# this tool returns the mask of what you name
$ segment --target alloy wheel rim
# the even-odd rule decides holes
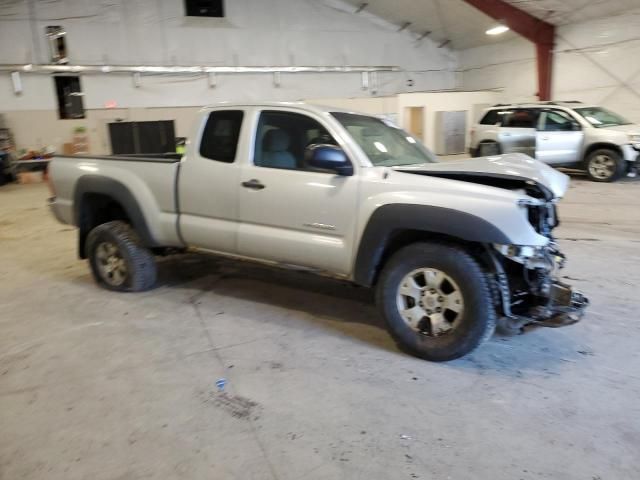
[[[589,165],[589,170],[592,176],[599,179],[606,179],[610,177],[614,174],[615,170],[615,162],[610,156],[606,155],[596,155],[591,161]]]
[[[447,274],[435,268],[420,268],[408,273],[402,280],[399,285],[396,298],[398,311],[405,324],[418,333],[430,336],[439,336],[447,334],[457,327],[462,318],[464,310],[464,302],[460,288],[454,280]]]
[[[96,264],[102,279],[108,284],[115,287],[120,286],[126,281],[128,272],[126,262],[117,246],[110,242],[101,242],[96,249]]]

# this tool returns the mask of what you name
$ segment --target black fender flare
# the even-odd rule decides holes
[[[84,247],[84,242],[89,232],[83,231],[81,214],[85,195],[90,194],[100,194],[109,197],[121,205],[131,222],[132,226],[145,246],[150,247],[155,247],[159,246],[152,236],[145,218],[136,199],[129,189],[125,185],[118,181],[107,177],[98,175],[84,175],[77,180],[74,195],[74,224],[80,228],[79,249],[79,256],[85,259]]]
[[[409,204],[389,204],[377,208],[371,216],[360,240],[354,268],[354,279],[355,283],[365,286],[373,285],[384,254],[390,242],[395,234],[405,231],[415,231],[443,235],[464,241],[486,244],[492,243],[505,244],[511,244],[510,239],[498,228],[484,219],[468,213],[443,207]]]

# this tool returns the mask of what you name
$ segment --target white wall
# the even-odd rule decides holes
[[[559,100],[578,100],[586,103],[603,105],[626,116],[633,121],[640,122],[640,8],[623,15],[560,27],[558,31],[554,68],[553,97]],[[465,50],[460,54],[463,88],[468,89],[503,88],[502,101],[528,101],[536,99],[537,85],[535,53],[533,45],[525,40],[519,39],[513,41]]]
[[[436,135],[438,130],[436,123],[437,112],[446,111],[466,111],[465,144],[468,148],[470,129],[477,119],[478,113],[482,108],[495,104],[500,97],[500,93],[493,91],[462,91],[458,92],[435,92],[404,94],[398,95],[398,119],[400,126],[406,127],[405,123],[406,117],[406,109],[412,107],[424,107],[424,144],[435,150],[437,143]]]
[[[106,2],[79,0],[14,0],[2,2],[0,20],[0,64],[48,63],[48,47],[45,37],[46,25],[61,25],[67,32],[68,55],[71,64],[270,66],[330,65],[397,66],[403,71],[377,74],[376,95],[387,95],[399,92],[455,88],[458,68],[457,54],[426,39],[418,42],[407,32],[397,33],[397,28],[365,12],[354,14],[354,6],[335,0],[226,0],[226,19],[185,18],[182,0],[113,0]],[[362,90],[360,73],[326,74],[282,74],[280,88],[273,86],[273,77],[267,74],[219,75],[216,88],[210,88],[206,76],[143,76],[140,88],[135,88],[131,76],[112,74],[82,76],[85,109],[102,110],[108,100],[123,109],[159,107],[196,107],[220,101],[291,100],[329,96],[370,97],[374,92]],[[53,143],[72,121],[55,119],[56,101],[52,78],[46,75],[22,74],[24,93],[19,96],[13,94],[9,73],[0,73],[0,113],[5,113],[19,145],[37,147]],[[15,112],[32,111],[33,129],[19,127]],[[89,113],[86,123],[91,138],[99,127],[91,123]],[[407,79],[413,79],[413,87],[407,87]],[[30,15],[30,5],[36,15]]]
[[[332,98],[306,99],[306,103],[328,106],[356,111],[373,115],[382,115],[393,116],[397,115],[398,105],[398,96],[388,96],[386,97],[364,98]]]
[[[403,128],[407,128],[406,121],[407,109],[411,107],[420,107],[424,108],[423,123],[423,142],[431,149],[436,149],[436,137],[438,129],[436,123],[437,112],[444,111],[465,111],[467,120],[465,133],[466,145],[469,146],[469,133],[472,126],[478,119],[479,113],[485,108],[498,102],[502,94],[497,91],[445,91],[441,92],[421,92],[400,94],[396,96],[375,98],[328,98],[307,100],[312,103],[350,109],[376,115],[391,117]]]

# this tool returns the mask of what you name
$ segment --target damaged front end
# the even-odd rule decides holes
[[[524,327],[533,326],[559,327],[574,324],[582,318],[589,303],[587,298],[559,279],[559,272],[564,266],[565,258],[558,248],[552,232],[559,224],[556,203],[567,191],[569,183],[567,176],[542,163],[521,154],[509,154],[483,158],[423,165],[395,167],[399,171],[513,191],[518,194],[517,205],[526,221],[536,233],[535,246],[497,244],[486,246],[486,255],[482,258],[490,269],[495,303],[500,316],[499,327],[504,333],[520,333]],[[539,242],[541,236],[545,241]]]
[[[574,324],[581,320],[589,303],[586,297],[559,279],[559,272],[565,265],[565,256],[559,251],[551,232],[559,224],[555,204],[551,201],[537,201],[527,205],[529,220],[538,233],[549,238],[549,243],[542,247],[536,247],[505,245],[493,245],[489,253],[494,266],[496,299],[502,315],[497,326],[504,333],[512,334],[521,333],[525,327],[537,326],[555,328]]]

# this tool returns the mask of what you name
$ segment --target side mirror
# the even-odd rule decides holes
[[[306,147],[304,155],[305,163],[310,167],[319,171],[332,172],[342,176],[352,176],[354,172],[353,166],[342,149],[338,146],[326,144],[316,144]]]
[[[582,130],[582,126],[578,123],[572,123],[572,131],[580,131]]]

